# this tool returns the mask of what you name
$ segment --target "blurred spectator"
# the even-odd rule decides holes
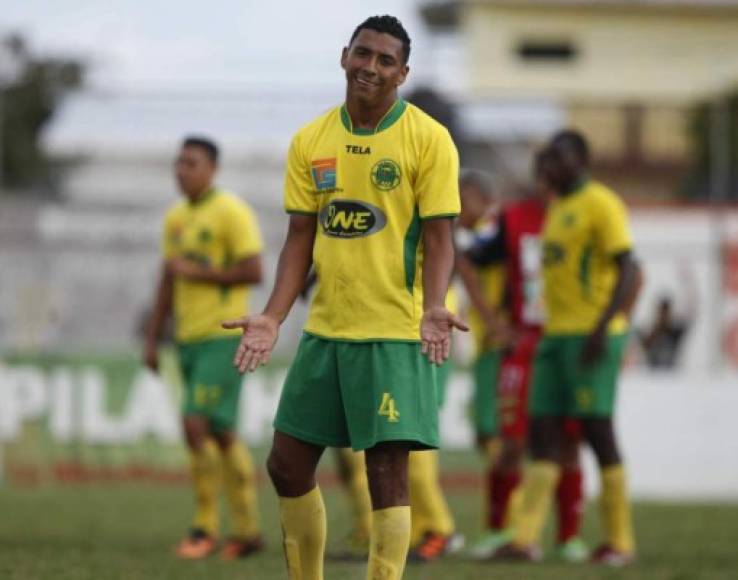
[[[664,295],[659,299],[650,328],[639,330],[638,335],[648,366],[653,369],[672,369],[676,367],[682,343],[694,321],[696,313],[696,293],[691,275],[684,275],[680,277],[688,282],[685,286],[688,292],[687,299],[687,308],[682,316],[675,315],[674,301],[672,296]]]

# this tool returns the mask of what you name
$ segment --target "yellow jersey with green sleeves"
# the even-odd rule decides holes
[[[214,187],[195,202],[185,200],[174,205],[165,217],[162,247],[165,259],[181,257],[218,268],[226,268],[243,259],[259,254],[263,246],[255,214],[248,204],[233,194]],[[175,335],[178,342],[189,342],[223,336],[238,335],[238,331],[221,329],[221,323],[225,320],[240,317],[246,312],[250,290],[247,284],[225,286],[204,282],[197,282],[176,278],[174,282],[174,303]]]
[[[415,106],[398,99],[374,130],[354,130],[345,106],[336,107],[301,129],[294,137],[290,147],[286,173],[284,200],[286,212],[317,215],[318,226],[313,251],[313,259],[318,281],[305,329],[309,333],[329,339],[359,341],[389,340],[418,341],[423,307],[422,273],[423,265],[422,220],[457,216],[460,210],[458,184],[458,153],[447,130]]]
[[[617,267],[613,256],[632,249],[632,241],[625,205],[613,191],[596,181],[587,181],[575,191],[552,201],[548,208],[543,231],[543,270],[546,319],[544,329],[547,334],[579,334],[592,332],[609,303],[617,275]],[[611,333],[624,332],[627,327],[627,318],[619,313],[612,319],[609,329]]]

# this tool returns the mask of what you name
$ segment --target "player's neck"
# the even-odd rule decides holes
[[[191,194],[187,194],[187,199],[190,204],[196,204],[200,203],[209,197],[213,193],[215,189],[213,185],[211,184],[201,191],[197,193]]]
[[[363,129],[374,130],[387,115],[397,101],[398,97],[395,91],[384,101],[380,104],[370,106],[347,94],[345,106],[350,118],[353,129]]]

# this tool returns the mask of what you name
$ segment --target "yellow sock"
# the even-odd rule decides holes
[[[260,534],[255,475],[250,453],[246,447],[238,441],[234,441],[223,453],[223,466],[224,482],[232,516],[233,535],[241,539],[252,538]]]
[[[218,530],[219,508],[219,494],[221,475],[221,468],[220,453],[216,444],[212,439],[207,439],[198,452],[190,451],[190,468],[195,492],[196,510],[192,527],[201,529],[211,535],[216,535]]]
[[[500,454],[502,449],[502,442],[501,438],[496,436],[489,438],[485,441],[484,448],[484,453],[488,459],[489,465],[493,465],[496,461]]]
[[[372,525],[367,580],[401,580],[409,547],[411,520],[410,506],[399,506],[372,511]]]
[[[614,465],[601,470],[602,487],[601,506],[604,526],[607,534],[609,544],[617,550],[628,553],[634,553],[634,536],[627,487],[625,468],[621,465]]]
[[[326,538],[326,517],[324,503],[318,486],[304,495],[295,498],[279,497],[281,522],[284,539],[284,548],[287,561],[289,580],[323,580],[323,561]]]
[[[408,474],[411,511],[411,532],[410,545],[414,546],[422,540],[424,534],[429,531],[446,536],[452,534],[455,528],[454,521],[444,497],[439,481],[438,452],[434,450],[410,452],[409,457]]]
[[[537,544],[548,514],[552,496],[560,475],[560,468],[556,463],[547,461],[534,461],[525,469],[522,484],[522,493],[519,512],[517,516],[514,541],[519,546],[529,546]]]
[[[371,528],[371,516],[372,510],[364,457],[363,452],[355,452],[350,449],[341,449],[340,456],[348,475],[347,480],[347,487],[354,518],[354,539],[357,543],[368,546]]]
[[[515,528],[516,524],[520,520],[520,516],[522,507],[523,489],[523,485],[518,485],[511,494],[508,503],[504,519],[504,524],[505,528]]]

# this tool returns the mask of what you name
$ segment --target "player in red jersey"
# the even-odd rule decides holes
[[[542,307],[540,267],[541,260],[540,237],[550,193],[540,178],[548,154],[541,152],[535,158],[536,192],[507,206],[501,212],[496,236],[481,241],[465,252],[465,258],[478,267],[497,262],[504,263],[507,275],[508,315],[503,318],[483,304],[474,306],[486,310],[484,317],[491,332],[507,345],[498,380],[498,406],[501,426],[502,450],[488,477],[489,494],[492,499],[487,522],[490,532],[472,549],[472,557],[486,559],[510,539],[510,528],[515,525],[517,497],[514,493],[521,479],[521,470],[526,448],[528,428],[528,390],[535,351],[542,332],[543,312]],[[566,445],[562,476],[557,493],[559,518],[558,551],[560,557],[569,561],[584,561],[588,556],[588,550],[578,535],[583,504],[582,476],[579,460],[577,424],[573,422],[568,429],[570,435]],[[469,290],[470,297],[479,293]]]

